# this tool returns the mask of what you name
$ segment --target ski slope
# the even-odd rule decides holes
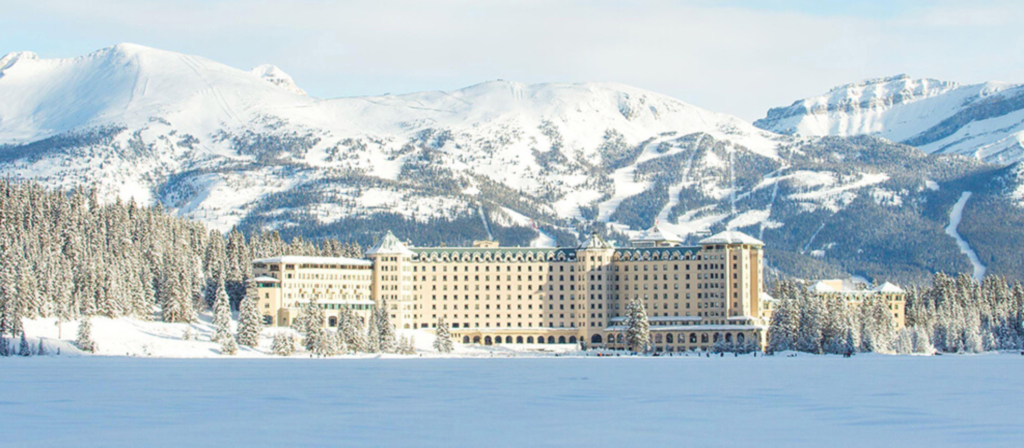
[[[967,202],[972,195],[972,192],[965,191],[951,209],[950,216],[950,221],[948,225],[945,229],[945,233],[955,239],[961,253],[967,256],[973,268],[973,275],[974,279],[980,282],[984,276],[986,271],[986,267],[966,240],[958,233],[957,229],[963,217],[963,212]]]
[[[219,360],[76,357],[9,358],[0,360],[5,384],[0,390],[0,420],[5,428],[1,446],[48,448],[130,447],[319,446],[372,447],[446,446],[527,447],[601,446],[802,447],[1012,447],[1024,444],[1019,404],[1024,397],[1024,356],[1013,354],[932,357],[861,355],[848,359],[832,356],[603,358],[457,359],[223,359]]]

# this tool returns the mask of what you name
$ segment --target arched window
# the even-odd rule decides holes
[[[532,336],[528,336],[526,342],[531,344],[534,343],[534,338]]]
[[[522,336],[517,336],[516,338],[516,342],[517,344],[521,344],[525,341],[524,340]]]
[[[713,342],[717,343],[718,342],[721,340],[721,334],[719,333],[714,333],[713,340]]]
[[[570,336],[569,340],[567,341],[570,343],[576,343],[577,341],[577,340],[576,336]]]
[[[745,335],[742,333],[738,333],[736,337],[737,344],[738,343],[743,344],[745,341]]]
[[[469,336],[464,336],[463,339],[463,343],[466,344],[470,343],[470,339]]]
[[[725,336],[725,342],[730,343],[732,342],[732,334],[730,333],[726,333]]]
[[[595,343],[598,344],[602,343],[602,338],[600,334],[594,334],[591,338],[591,343]]]
[[[708,337],[707,333],[702,333],[701,336],[701,343],[707,343],[708,341]]]
[[[663,342],[663,337],[661,333],[657,333],[655,336],[655,343],[657,343],[659,344]]]
[[[328,318],[328,323],[330,327],[336,327],[338,323],[338,319],[336,316],[332,316]]]
[[[689,342],[692,343],[697,343],[697,334],[695,333],[691,333],[689,338]]]
[[[553,344],[555,343],[555,339],[553,336],[549,336],[547,339],[547,343],[549,344]]]
[[[475,343],[479,344],[481,339],[480,336],[476,336],[474,337],[473,338],[473,343]]]
[[[513,340],[512,336],[506,336],[505,341],[507,343],[512,343],[513,341]]]
[[[665,335],[665,342],[669,344],[673,343],[673,335],[670,333],[669,333]]]
[[[484,339],[484,344],[487,345],[491,345],[492,343],[492,339],[490,336],[486,336]]]
[[[566,343],[566,339],[565,336],[560,336],[558,339],[558,343],[561,344],[562,344]]]
[[[616,338],[618,344],[622,344],[624,339],[622,333],[618,334]]]

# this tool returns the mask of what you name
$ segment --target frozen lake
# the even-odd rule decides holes
[[[848,359],[838,357],[640,358],[404,359],[158,359],[86,357],[0,358],[0,447],[379,446],[741,446],[929,446],[1024,446],[1024,355],[992,354],[976,356],[902,357],[863,355]]]

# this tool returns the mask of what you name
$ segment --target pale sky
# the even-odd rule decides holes
[[[593,0],[571,1],[370,1],[364,2],[233,0],[87,0],[0,0],[0,52],[33,51],[45,58],[77,56],[124,41],[202,56],[245,70],[263,63],[278,65],[313,96],[324,98],[456,89],[488,80],[503,79],[527,83],[596,81],[619,82],[659,92],[716,112],[730,113],[750,121],[762,117],[770,107],[787,105],[800,98],[823,93],[834,86],[869,78],[900,74],[969,83],[988,81],[1024,82],[1024,1],[923,1],[913,0],[831,1],[819,0],[757,1],[630,1]]]

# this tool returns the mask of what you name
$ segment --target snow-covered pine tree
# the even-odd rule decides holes
[[[627,305],[627,314],[625,342],[629,350],[633,352],[645,352],[648,348],[650,344],[650,330],[649,321],[643,303],[637,299],[633,299]]]
[[[365,352],[370,353],[381,353],[380,344],[380,333],[377,324],[379,320],[377,316],[378,312],[376,309],[371,313],[366,332],[366,337]]]
[[[240,306],[238,328],[238,341],[242,346],[257,347],[259,342],[259,338],[262,332],[263,326],[262,316],[257,306],[257,292],[254,284],[250,282],[249,286]]]
[[[295,352],[296,346],[294,337],[290,334],[280,330],[273,335],[272,350],[275,355],[284,356],[290,356]]]
[[[378,348],[381,353],[395,353],[398,349],[398,343],[396,337],[394,326],[391,324],[387,301],[383,299],[381,308],[377,311],[377,328],[379,336]]]
[[[786,281],[779,281],[776,293],[778,301],[778,306],[772,314],[768,332],[768,353],[780,352],[795,349],[796,340],[799,330],[800,313],[794,296],[795,288],[799,287],[795,283]]]
[[[18,354],[21,356],[32,356],[32,351],[27,340],[26,333],[23,331],[21,331],[20,341]]]
[[[848,312],[845,299],[839,295],[833,294],[822,298],[825,302],[824,307],[824,323],[822,327],[822,349],[824,353],[839,354],[843,354],[847,353],[846,337],[847,337],[849,321],[847,317]]]
[[[233,355],[237,354],[238,346],[233,336],[229,334],[229,335],[221,338],[221,354],[228,355]]]
[[[816,294],[812,294],[803,288],[798,288],[796,303],[800,311],[799,316],[799,329],[796,341],[796,349],[804,352],[818,354],[822,353],[823,328],[825,320],[824,298]]]
[[[366,335],[361,318],[355,315],[353,311],[347,308],[342,308],[342,314],[340,331],[344,342],[344,348],[349,352],[360,352],[367,351]]]
[[[435,333],[435,340],[433,345],[434,349],[440,353],[451,353],[453,350],[453,345],[452,336],[448,325],[444,320],[443,316],[438,318]]]
[[[80,350],[87,352],[96,352],[97,347],[91,336],[91,318],[87,315],[82,317],[79,325],[77,337],[75,344]]]
[[[330,356],[334,354],[334,347],[330,336],[324,328],[324,323],[326,319],[325,313],[314,298],[305,308],[300,318],[301,325],[300,332],[304,337],[304,346],[307,351],[316,356]]]
[[[230,326],[231,318],[231,311],[229,302],[229,298],[225,290],[223,283],[219,283],[217,289],[216,298],[214,304],[214,319],[213,323],[215,328],[215,332],[211,340],[215,342],[221,342],[226,338],[232,338]]]
[[[415,341],[414,336],[407,336],[407,337],[403,335],[404,341],[404,347],[401,351],[402,354],[408,355],[412,355],[416,354]]]

